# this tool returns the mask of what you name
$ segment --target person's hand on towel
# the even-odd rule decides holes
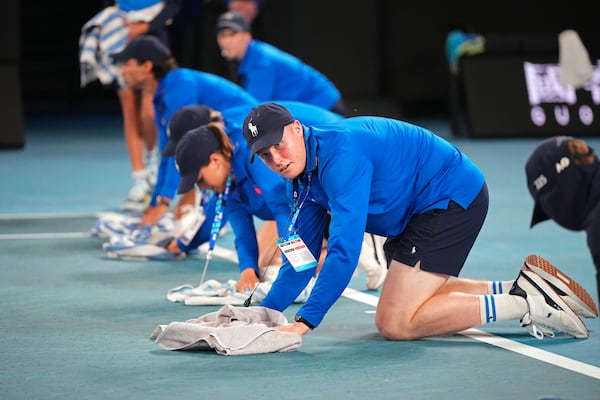
[[[240,277],[236,285],[236,289],[238,293],[243,293],[247,290],[251,292],[259,282],[259,279],[254,269],[252,268],[246,268],[241,272]]]
[[[278,330],[277,331],[293,333],[303,336],[310,330],[307,325],[301,322],[293,322],[295,323],[278,326],[276,326],[272,329]]]

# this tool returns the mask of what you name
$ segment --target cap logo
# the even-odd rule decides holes
[[[564,170],[570,166],[570,161],[568,157],[562,157],[560,161],[555,164],[555,167],[558,174],[559,174]]]
[[[248,128],[250,132],[252,137],[257,137],[258,133],[258,129],[256,125],[252,124],[252,122],[248,122]]]

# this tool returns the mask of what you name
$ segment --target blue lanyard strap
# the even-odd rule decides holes
[[[307,198],[310,190],[311,175],[310,172],[307,176],[307,184],[303,192],[304,194],[300,200],[301,193],[299,193],[298,181],[297,177],[293,182],[293,197],[294,199],[290,216],[288,220],[290,221],[283,240],[288,240],[290,236],[291,236],[295,233],[294,229],[300,210]]]
[[[218,196],[215,207],[215,214],[211,229],[211,233],[209,243],[209,253],[213,251],[222,225],[223,215],[223,209],[226,205],[229,192],[231,185],[232,178],[232,174],[230,173],[227,179],[224,191],[223,193],[218,194]]]

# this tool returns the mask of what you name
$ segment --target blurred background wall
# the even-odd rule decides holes
[[[452,83],[445,56],[445,38],[452,28],[489,35],[537,34],[554,43],[559,32],[565,29],[575,29],[588,47],[596,52],[600,39],[598,17],[583,2],[555,3],[512,0],[481,2],[472,0],[407,2],[392,0],[265,0],[263,9],[255,25],[255,36],[295,55],[322,71],[341,89],[350,107],[360,113],[377,112],[394,116],[430,114],[448,115],[451,111]],[[119,109],[115,93],[94,83],[82,89],[79,85],[78,41],[82,25],[111,1],[59,1],[30,0],[4,2],[0,8],[8,18],[2,29],[0,66],[2,74],[2,114],[19,115],[13,104],[22,103],[22,115],[26,118],[39,115],[67,115],[85,113],[118,113]],[[217,49],[214,28],[216,17],[226,9],[220,0],[184,0],[183,10],[171,28],[174,51],[182,66],[223,74],[223,62]]]

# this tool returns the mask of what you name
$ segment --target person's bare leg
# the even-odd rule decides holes
[[[137,103],[134,91],[128,88],[122,88],[117,90],[120,101],[123,120],[124,135],[132,169],[134,173],[139,171],[143,173],[144,167],[143,154],[144,144],[140,130],[138,112],[138,103]]]
[[[140,125],[141,135],[143,138],[146,151],[151,151],[155,148],[157,141],[157,129],[153,101],[153,94],[146,91],[142,91],[140,105]]]
[[[445,285],[438,290],[438,294],[442,294],[452,292],[459,292],[480,295],[489,293],[488,289],[489,285],[488,281],[476,280],[472,279],[460,278],[449,278]]]
[[[195,207],[197,202],[196,197],[196,193],[195,189],[192,189],[186,193],[182,194],[179,198],[173,210],[173,213],[176,219],[180,219],[191,210]]]
[[[420,269],[420,263],[412,267],[393,260],[390,267],[382,289],[376,312],[376,325],[381,334],[387,339],[394,340],[408,340],[457,332],[481,324],[480,305],[477,295],[439,290],[446,285],[449,277],[445,275],[427,272]]]
[[[257,239],[259,251],[258,267],[266,267],[270,265],[281,265],[282,261],[280,252],[276,242],[278,238],[277,226],[275,221],[264,221],[257,233]]]

